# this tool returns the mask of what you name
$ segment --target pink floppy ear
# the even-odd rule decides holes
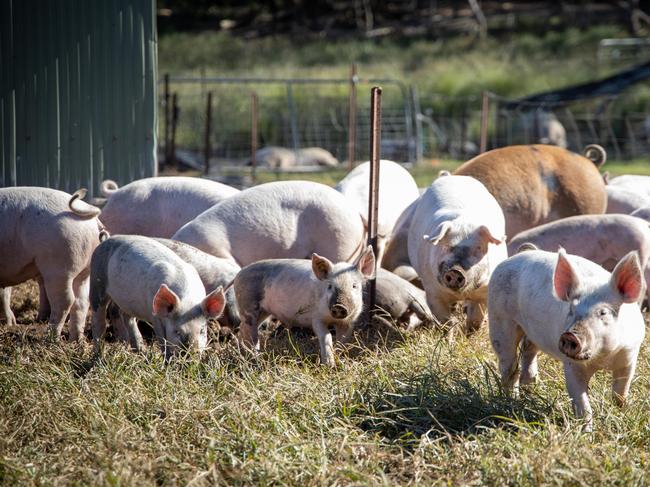
[[[166,285],[162,284],[154,297],[153,304],[153,315],[159,317],[166,317],[172,314],[178,306],[179,300],[178,296]]]
[[[500,239],[494,236],[486,225],[481,225],[479,228],[479,235],[481,239],[487,243],[491,243],[497,245],[501,244],[507,238],[502,235]]]
[[[376,267],[375,257],[374,252],[372,246],[369,245],[360,257],[356,265],[357,268],[362,275],[367,279],[371,279],[375,277]]]
[[[215,290],[213,291],[205,297],[202,303],[202,309],[205,316],[211,318],[218,318],[222,313],[225,307],[226,300],[225,295],[221,286],[220,286]]]
[[[423,239],[427,240],[434,245],[438,245],[447,235],[453,226],[452,222],[448,221],[444,221],[443,223],[438,226],[436,235],[431,236],[427,235],[423,235]]]
[[[324,280],[328,278],[332,270],[333,266],[332,262],[330,260],[315,253],[312,253],[312,270],[316,277],[320,280]]]
[[[558,299],[565,301],[569,301],[571,297],[578,287],[579,285],[579,279],[567,257],[566,251],[561,246],[558,251],[558,258],[553,277],[553,287],[555,295]]]
[[[643,289],[643,285],[642,274],[637,251],[632,251],[622,258],[616,266],[612,273],[610,281],[612,288],[621,295],[623,302],[628,303],[637,302]]]

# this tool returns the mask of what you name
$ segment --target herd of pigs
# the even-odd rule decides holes
[[[40,289],[39,320],[47,320],[54,339],[60,336],[69,315],[69,340],[82,340],[89,307],[92,314],[92,336],[99,353],[109,320],[114,334],[138,351],[144,346],[137,320],[149,322],[167,359],[182,349],[204,349],[207,344],[207,319],[214,318],[238,331],[241,344],[254,351],[259,347],[258,326],[270,317],[287,326],[310,327],[318,338],[322,364],[335,365],[333,340],[345,343],[361,320],[367,280],[376,278],[377,305],[409,332],[423,323],[433,323],[449,333],[453,309],[463,310],[462,329],[469,335],[488,321],[490,341],[497,356],[503,385],[508,391],[535,381],[540,350],[563,362],[567,388],[577,415],[592,425],[587,383],[597,369],[612,370],[614,400],[621,405],[627,396],[645,329],[641,308],[650,275],[650,176],[603,177],[598,170],[605,160],[605,151],[598,145],[587,146],[583,156],[552,145],[508,146],[479,155],[451,173],[444,171],[422,193],[411,176],[400,164],[381,160],[377,228],[377,256],[367,244],[369,162],[359,165],[334,187],[306,181],[278,181],[241,190],[200,178],[173,177],[141,179],[120,188],[112,181],[103,181],[103,208],[84,202],[85,190],[70,194],[42,187],[0,188],[0,319],[16,325],[10,306],[11,286],[36,278]]]

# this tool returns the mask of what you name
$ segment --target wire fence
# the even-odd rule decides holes
[[[161,91],[160,161],[164,163],[181,163],[211,172],[225,166],[241,166],[250,162],[252,149],[273,146],[295,149],[318,147],[328,150],[341,162],[367,160],[369,156],[370,88],[376,84],[383,87],[381,142],[381,157],[402,162],[414,162],[421,159],[440,158],[467,159],[487,149],[516,144],[549,143],[580,151],[587,144],[598,143],[604,146],[610,156],[619,159],[650,156],[650,106],[629,94],[558,104],[517,103],[490,93],[454,99],[440,95],[428,95],[422,103],[416,89],[394,79],[360,79],[353,73],[349,79],[285,79],[178,77],[165,77]],[[257,110],[252,110],[254,96]]]

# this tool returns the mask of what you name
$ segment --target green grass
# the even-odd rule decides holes
[[[591,388],[595,433],[582,433],[580,421],[573,419],[559,364],[545,357],[540,361],[541,381],[532,391],[516,400],[501,394],[486,330],[471,339],[458,338],[452,345],[430,328],[406,337],[394,331],[359,331],[356,345],[340,355],[334,371],[317,365],[317,342],[310,334],[280,330],[266,337],[265,351],[255,358],[243,356],[231,342],[217,344],[199,360],[180,360],[166,367],[159,352],[152,349],[139,356],[116,344],[108,344],[102,361],[93,361],[90,347],[46,344],[37,332],[1,330],[0,337],[0,481],[5,485],[158,485],[163,484],[306,485],[477,484],[500,485],[637,485],[646,483],[649,465],[650,351],[643,347],[628,407],[621,410],[610,403],[609,376],[597,374]]]

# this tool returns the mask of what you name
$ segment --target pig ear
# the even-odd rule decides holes
[[[312,253],[312,270],[315,275],[319,280],[323,280],[327,279],[332,271],[333,265],[330,260],[315,253]]]
[[[424,240],[427,240],[434,245],[438,245],[445,237],[451,229],[453,227],[453,223],[449,221],[445,221],[438,226],[436,235],[432,236],[426,235],[422,236]]]
[[[218,318],[222,313],[225,307],[226,300],[222,285],[215,290],[213,291],[205,297],[201,305],[203,312],[206,317],[213,318]]]
[[[364,277],[368,279],[372,279],[375,277],[376,267],[375,257],[374,252],[372,246],[369,245],[364,252],[359,258],[356,264],[356,266],[359,271]]]
[[[642,272],[637,251],[632,251],[622,258],[616,266],[612,273],[610,284],[615,291],[621,295],[623,302],[628,303],[637,302],[639,298],[643,288]]]
[[[154,297],[153,304],[153,315],[159,317],[166,317],[172,314],[177,308],[179,301],[178,297],[166,284],[162,284]]]
[[[495,237],[487,226],[481,225],[478,230],[480,238],[487,243],[492,243],[498,245],[504,242],[506,238],[505,234],[499,238]]]
[[[570,298],[579,286],[579,279],[567,257],[566,251],[561,246],[558,251],[558,258],[553,277],[553,287],[555,295],[558,299],[569,302]]]

